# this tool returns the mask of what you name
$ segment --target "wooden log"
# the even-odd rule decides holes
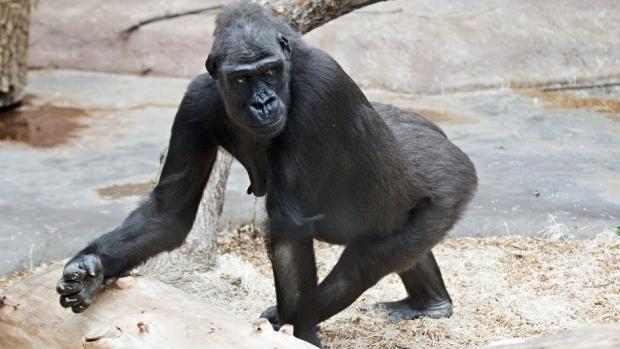
[[[620,349],[620,325],[615,324],[613,325],[603,325],[562,332],[553,336],[527,339],[511,339],[499,341],[491,344],[484,348],[489,349]]]
[[[59,306],[54,287],[62,268],[62,264],[55,264],[0,293],[0,348],[23,349],[62,349],[71,348],[122,349],[219,348],[223,349],[264,348],[315,348],[309,344],[294,337],[290,326],[283,327],[282,333],[275,332],[267,320],[263,319],[252,324],[234,317],[221,310],[207,304],[176,288],[149,277],[135,276],[120,279],[98,295],[96,303],[85,313],[75,314]]]
[[[21,99],[27,76],[27,61],[28,33],[30,18],[30,0],[0,0],[0,107],[9,106],[16,103]]]

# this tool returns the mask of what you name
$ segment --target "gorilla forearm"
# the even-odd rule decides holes
[[[168,151],[159,182],[147,199],[116,229],[98,238],[69,261],[64,268],[63,277],[58,283],[57,290],[61,295],[60,302],[63,307],[71,307],[74,312],[81,312],[89,307],[94,296],[105,280],[115,278],[160,252],[171,250],[181,245],[187,236],[193,224],[203,192],[216,159],[218,147],[211,129],[210,120],[204,116],[223,113],[217,92],[209,86],[211,80],[201,75],[190,84],[177,113],[172,129]]]
[[[169,251],[181,245],[191,229],[194,217],[175,216],[158,210],[152,199],[149,199],[127,217],[123,224],[114,230],[101,236],[84,249],[78,255],[94,254],[100,257],[106,279],[117,277],[142,263],[151,257],[163,251]]]
[[[204,79],[197,78],[189,87],[178,111],[172,129],[168,151],[159,182],[148,197],[117,229],[102,236],[82,251],[81,255],[91,253],[96,255],[100,258],[106,277],[115,277],[147,260],[160,252],[172,250],[182,244],[192,227],[202,195],[217,155],[217,148],[206,125],[207,121],[202,114],[215,96],[206,96],[202,94]],[[216,106],[217,102],[210,105]]]

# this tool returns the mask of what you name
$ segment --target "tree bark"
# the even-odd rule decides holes
[[[275,14],[287,20],[291,26],[303,34],[308,32],[334,19],[360,8],[387,0],[305,0],[301,1],[297,0],[256,0],[255,2],[272,9]]]
[[[204,193],[194,225],[184,245],[170,253],[163,253],[149,260],[140,270],[144,273],[156,277],[165,282],[180,286],[189,279],[183,276],[193,272],[210,268],[215,254],[217,231],[217,223],[222,211],[225,198],[225,190],[232,159],[228,153],[220,151],[210,179]],[[305,1],[291,0],[257,0],[256,2],[273,10],[275,14],[284,18],[296,29],[303,33],[307,32],[331,20],[361,7],[384,0],[309,0]]]
[[[21,99],[27,76],[27,63],[28,31],[30,20],[30,0],[0,0],[0,107],[9,106],[16,103]]]

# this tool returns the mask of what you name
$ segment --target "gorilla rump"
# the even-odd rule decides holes
[[[265,196],[268,216],[266,239],[274,274],[277,305],[262,313],[276,326],[291,322],[298,337],[320,346],[315,330],[316,325],[347,307],[366,290],[388,274],[398,273],[408,294],[403,300],[379,304],[389,312],[391,322],[424,316],[439,317],[452,315],[452,303],[431,250],[453,226],[475,191],[477,181],[474,167],[468,157],[448,139],[438,127],[422,116],[386,105],[370,103],[356,84],[328,54],[307,44],[285,23],[258,5],[242,3],[227,7],[218,17],[214,45],[206,63],[209,74],[199,75],[189,86],[173,122],[168,154],[159,182],[149,196],[119,227],[95,240],[68,262],[57,288],[62,306],[81,312],[87,308],[101,285],[116,278],[158,253],[173,249],[183,243],[193,223],[203,190],[213,167],[218,147],[224,148],[243,164],[252,182],[248,193]],[[322,282],[318,283],[312,239],[347,245],[337,264]]]

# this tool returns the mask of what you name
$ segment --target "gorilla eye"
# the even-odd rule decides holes
[[[271,69],[266,70],[263,74],[265,75],[263,76],[272,76],[273,74],[273,70]]]
[[[249,79],[247,75],[242,75],[240,76],[239,76],[235,79],[240,83],[244,83],[248,81]]]

